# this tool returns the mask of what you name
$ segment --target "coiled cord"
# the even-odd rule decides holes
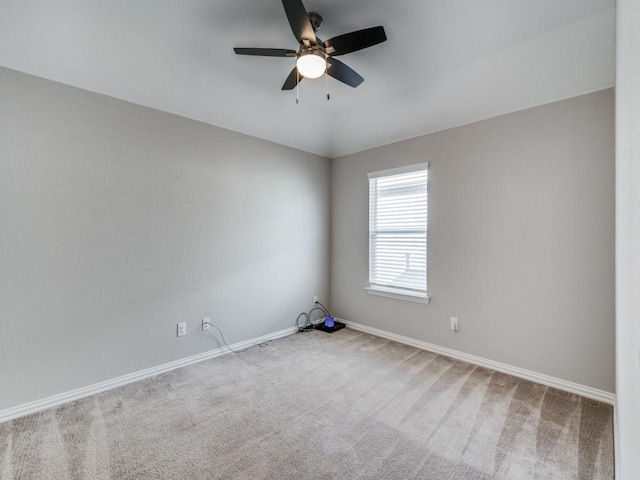
[[[321,303],[316,301],[315,306],[308,312],[303,312],[299,314],[296,320],[296,326],[299,333],[311,331],[311,330],[315,329],[315,326],[321,324],[325,316],[331,316],[329,310]],[[322,318],[315,322],[311,320],[313,311],[319,311],[323,314]],[[300,319],[305,317],[305,322],[301,326]]]

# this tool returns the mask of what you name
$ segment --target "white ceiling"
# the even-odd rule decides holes
[[[323,39],[366,27],[384,25],[388,39],[385,43],[339,58],[366,78],[356,90],[329,78],[330,101],[326,100],[325,79],[303,81],[300,88],[300,103],[296,106],[295,91],[281,92],[281,87],[295,59],[236,56],[232,47],[268,47],[298,49],[279,0],[1,0],[0,5],[0,65],[322,155],[334,157],[613,86],[615,58],[615,0],[371,0],[303,0],[308,11],[320,12],[325,21],[318,35]]]

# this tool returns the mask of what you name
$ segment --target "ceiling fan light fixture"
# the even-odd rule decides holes
[[[299,72],[303,77],[311,79],[319,78],[321,76],[325,73],[327,66],[326,59],[321,53],[313,51],[300,53],[296,62],[296,66]]]
[[[319,14],[307,11],[303,4],[302,0],[282,0],[285,13],[292,31],[299,45],[298,51],[279,48],[234,48],[235,54],[271,57],[287,57],[296,59],[296,65],[290,72],[282,86],[283,91],[294,90],[304,78],[316,79],[326,74],[327,83],[329,76],[344,84],[354,88],[358,86],[364,81],[363,77],[335,57],[358,51],[378,44],[387,40],[386,34],[382,26],[371,27],[339,35],[324,41],[318,38],[315,33],[320,27],[322,23],[322,18]]]

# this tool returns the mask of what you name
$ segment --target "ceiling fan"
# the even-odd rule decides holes
[[[307,12],[301,0],[282,0],[284,9],[293,33],[300,45],[298,51],[287,49],[263,48],[234,48],[235,54],[276,57],[287,57],[296,58],[296,64],[282,86],[282,90],[293,90],[303,78],[317,78],[326,74],[354,88],[361,84],[365,80],[358,73],[334,57],[357,51],[386,41],[386,35],[383,26],[372,27],[337,36],[325,41],[315,36],[322,23],[322,17],[314,12]]]

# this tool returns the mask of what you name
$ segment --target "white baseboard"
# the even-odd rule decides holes
[[[371,327],[346,320],[335,318],[346,324],[350,328],[425,350],[507,374],[588,398],[612,405],[615,403],[615,394],[579,384],[546,375],[462,352],[443,347]]]
[[[0,411],[0,423],[7,421],[76,400],[137,381],[222,355],[231,352],[225,346],[213,350],[135,372],[105,381],[39,400]],[[232,344],[230,348],[237,350],[249,347],[263,342],[280,338],[290,335],[298,331],[296,326],[273,333]]]
[[[613,405],[615,401],[615,394],[509,365],[425,342],[342,319],[335,318],[350,328],[453,358],[504,373]],[[46,398],[0,411],[0,423],[24,416],[92,395],[150,377],[225,354],[230,351],[223,347],[143,370]],[[297,332],[296,326],[276,332],[230,345],[235,350],[241,349],[267,341],[284,337]]]

